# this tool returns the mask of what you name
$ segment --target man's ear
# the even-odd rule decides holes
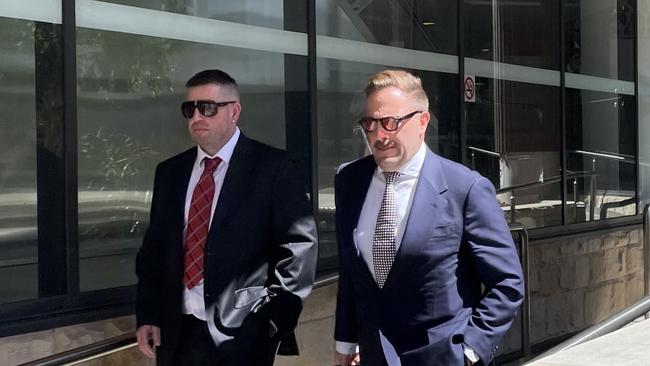
[[[239,119],[242,107],[241,106],[240,102],[239,101],[235,103],[233,103],[233,106],[232,111],[233,109],[232,116],[232,123],[236,123]]]
[[[418,121],[420,126],[425,131],[431,118],[431,115],[429,111],[425,111],[420,114],[420,117]]]

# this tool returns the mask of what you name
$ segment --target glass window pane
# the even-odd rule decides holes
[[[149,9],[218,20],[245,24],[278,29],[284,29],[284,0],[248,0],[226,1],[202,0],[183,1],[173,0],[103,0],[103,2]]]
[[[509,222],[520,222],[528,228],[556,225],[562,224],[561,179],[561,158],[560,91],[558,87],[511,82],[486,78],[476,78],[476,103],[465,103],[467,116],[467,140],[470,168],[475,169],[492,181],[497,191],[497,198],[504,210]]]
[[[35,22],[23,20],[0,17],[0,71],[0,141],[0,279],[0,303],[5,303],[38,297],[38,251],[37,210],[37,179],[36,116],[37,112],[35,78]]]
[[[525,0],[514,1],[506,0],[482,1],[464,0],[464,17],[465,35],[464,44],[466,57],[484,60],[492,60],[500,62],[555,70],[559,69],[560,50],[558,45],[559,35],[559,8],[557,2],[553,1]]]
[[[434,1],[418,0],[396,1],[385,0],[369,1],[354,1],[316,0],[317,12],[317,34],[333,37],[403,48],[446,54],[457,54],[457,1]]]
[[[562,2],[564,8],[565,44],[565,66],[567,72],[613,79],[634,81],[634,22],[635,14],[632,0],[569,0]]]
[[[220,68],[232,75],[239,84],[243,109],[239,125],[243,132],[248,136],[280,148],[285,148],[285,95],[284,54],[251,50],[83,28],[77,28],[79,167],[80,286],[82,291],[135,284],[134,258],[147,227],[154,170],[157,163],[192,146],[179,106],[184,97],[186,80],[201,69]]]
[[[650,202],[650,144],[646,142],[650,141],[650,17],[644,16],[638,16],[639,25],[638,26],[638,83],[639,94],[638,99],[639,106],[638,115],[639,136],[638,141],[642,141],[639,145],[639,175],[638,179],[640,204],[639,209]],[[650,1],[639,1],[637,4],[639,14],[650,14]]]
[[[64,214],[64,191],[61,187],[64,180],[63,143],[63,121],[61,15],[61,2],[56,0],[20,5],[9,2],[0,3],[0,123],[0,279],[0,303],[60,295],[66,291],[65,255],[65,222],[59,218]]]
[[[567,166],[568,170],[567,191],[567,223],[581,222],[636,214],[635,169],[635,135],[634,111],[635,105],[633,96],[571,89],[567,89]]]

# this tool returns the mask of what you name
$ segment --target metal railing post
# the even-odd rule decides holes
[[[514,224],[516,221],[516,198],[514,189],[511,193],[510,198],[510,223]]]
[[[577,189],[578,187],[577,182],[577,178],[574,178],[573,181],[573,203],[574,211],[573,209],[574,215],[574,222],[578,222],[577,202]]]
[[[650,296],[650,216],[650,203],[647,203],[643,208],[643,287],[645,296]],[[650,319],[650,313],[646,313],[645,316],[646,319]]]
[[[594,215],[595,215],[596,197],[596,177],[594,176],[590,176],[590,200],[589,217],[589,221],[591,221],[595,220]]]
[[[472,170],[476,170],[475,153],[472,149],[471,154],[471,162]]]
[[[521,338],[523,358],[528,358],[531,354],[531,345],[530,338],[531,320],[530,301],[529,278],[529,237],[528,232],[525,226],[519,223],[509,224],[509,226],[511,233],[517,233],[519,238],[518,242],[519,246],[519,254],[521,258],[524,286],[524,297],[521,309]]]

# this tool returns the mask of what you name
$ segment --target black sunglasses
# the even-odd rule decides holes
[[[398,129],[401,122],[405,122],[411,119],[415,115],[423,111],[415,111],[401,117],[393,117],[389,116],[381,118],[376,119],[371,117],[365,117],[358,121],[358,124],[362,127],[364,131],[369,132],[373,132],[376,128],[376,122],[380,123],[383,129],[387,131],[394,131]]]
[[[197,100],[195,101],[186,101],[181,104],[181,112],[185,118],[190,118],[193,116],[195,107],[204,117],[211,117],[217,114],[219,108],[227,105],[232,103],[236,103],[236,101],[219,102],[215,102],[210,100]]]

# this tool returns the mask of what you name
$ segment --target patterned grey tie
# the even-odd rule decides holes
[[[395,242],[396,238],[396,211],[395,188],[395,183],[400,174],[399,172],[384,172],[386,183],[382,201],[376,223],[372,249],[373,259],[373,264],[376,282],[380,288],[383,288],[385,281],[394,261],[396,250]]]

